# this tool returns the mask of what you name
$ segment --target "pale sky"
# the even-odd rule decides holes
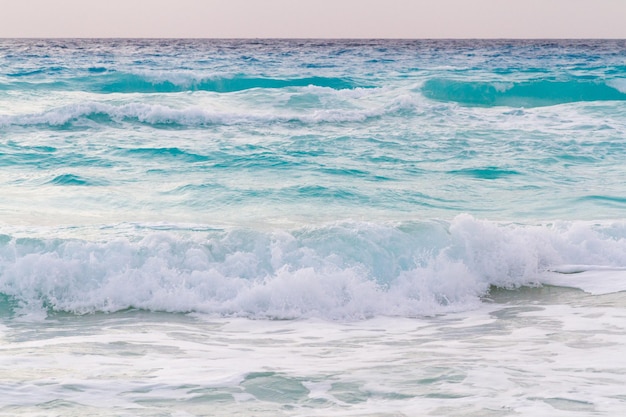
[[[254,38],[626,38],[626,0],[0,0],[0,37],[139,37]]]

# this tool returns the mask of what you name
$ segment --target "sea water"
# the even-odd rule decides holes
[[[419,416],[617,416],[626,409],[626,41],[534,41],[120,40],[0,40],[0,416]]]

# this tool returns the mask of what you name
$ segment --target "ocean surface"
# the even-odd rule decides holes
[[[0,40],[0,416],[615,416],[626,414],[626,40],[523,41],[431,40],[12,40]]]

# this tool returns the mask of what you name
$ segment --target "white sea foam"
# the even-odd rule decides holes
[[[622,78],[617,78],[619,79],[614,79],[607,81],[607,85],[616,89],[622,93],[626,94],[626,79]]]
[[[510,288],[544,283],[595,289],[604,269],[614,271],[626,265],[624,225],[611,223],[601,226],[579,222],[529,226],[489,222],[462,215],[450,223],[423,223],[395,226],[364,223],[349,223],[288,232],[258,232],[239,230],[203,234],[192,238],[173,233],[150,232],[142,238],[95,242],[72,239],[30,239],[5,237],[0,250],[0,292],[15,298],[24,311],[48,309],[78,312],[115,311],[132,307],[151,310],[257,317],[314,317],[356,319],[380,315],[416,316],[474,308],[491,286]],[[548,272],[575,261],[599,265],[593,274],[560,274],[559,282]],[[601,292],[626,290],[626,279],[603,286]]]
[[[555,267],[543,274],[541,279],[543,283],[552,285],[578,288],[595,295],[605,294],[626,291],[626,267],[612,267],[592,265],[564,265]]]

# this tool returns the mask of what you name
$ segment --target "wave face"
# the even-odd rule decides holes
[[[173,312],[198,312],[221,315],[260,318],[298,318],[311,316],[347,320],[367,318],[377,315],[415,316],[462,310],[474,307],[492,286],[507,288],[541,284],[547,271],[581,272],[561,265],[581,264],[623,265],[626,260],[626,223],[610,223],[599,225],[566,222],[532,226],[493,223],[462,215],[450,222],[414,222],[395,225],[364,223],[344,223],[282,232],[262,232],[250,230],[204,231],[184,239],[173,230],[153,231],[139,239],[122,238],[101,242],[76,239],[23,238],[4,235],[0,237],[0,293],[11,298],[19,311],[32,313],[44,309],[77,313],[110,312],[131,308]],[[618,290],[626,290],[625,281]]]
[[[475,308],[493,287],[515,288],[526,285],[570,285],[596,294],[620,290],[623,267],[626,158],[626,43],[622,41],[545,41],[55,40],[0,40],[0,314],[60,311],[85,313],[133,308],[259,318],[321,317],[335,319],[432,314]]]
[[[352,89],[360,86],[356,83],[348,79],[325,77],[309,77],[277,78],[240,76],[200,78],[196,78],[191,74],[183,73],[165,76],[161,74],[131,74],[114,72],[95,75],[92,70],[89,76],[62,78],[56,81],[41,81],[29,82],[24,79],[29,73],[16,80],[14,74],[6,74],[11,77],[7,82],[0,84],[0,91],[24,91],[33,90],[38,91],[55,90],[78,91],[87,91],[95,93],[174,93],[179,92],[202,91],[225,93],[237,92],[252,89],[270,89],[313,86],[334,89]],[[33,72],[32,75],[39,75],[39,72]]]
[[[535,107],[544,106],[551,106],[566,103],[586,101],[599,101],[626,100],[626,93],[600,80],[591,80],[586,79],[566,81],[545,80],[541,79],[522,82],[471,82],[459,80],[432,78],[425,82],[422,89],[425,96],[434,100],[457,102],[464,105],[481,106]]]

